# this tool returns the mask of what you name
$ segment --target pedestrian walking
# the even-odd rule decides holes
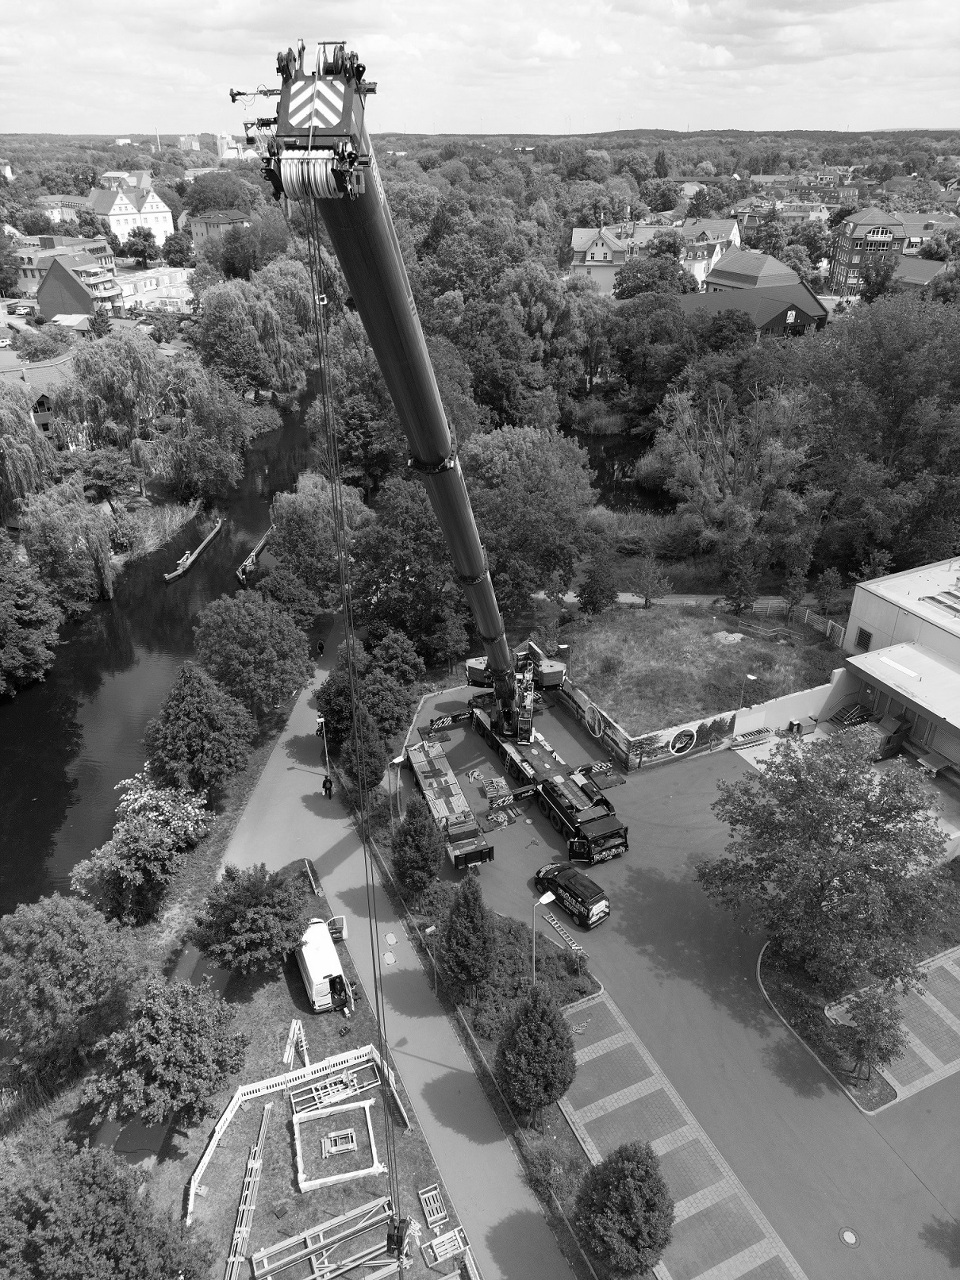
[[[333,785],[329,776],[325,776],[322,785],[323,794],[326,799],[330,799],[332,797]]]
[[[324,650],[324,643],[322,640],[318,640],[316,644],[316,651],[318,656],[323,656]]]

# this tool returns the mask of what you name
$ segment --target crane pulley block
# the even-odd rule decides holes
[[[375,91],[376,85],[363,79],[365,69],[354,52],[347,52],[343,43],[318,46],[316,57],[307,62],[305,47],[301,42],[296,56],[291,49],[278,57],[278,69],[282,80],[275,138],[279,150],[333,151],[354,165],[369,166],[372,151],[364,127],[364,108],[366,95]]]

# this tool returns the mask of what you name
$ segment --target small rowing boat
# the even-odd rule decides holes
[[[264,547],[272,531],[272,524],[235,572],[236,576],[242,585],[246,585],[247,576],[255,569],[258,558]]]
[[[164,574],[164,580],[168,582],[178,578],[188,571],[194,562],[219,532],[224,521],[221,516],[208,535],[194,551],[185,553],[179,560],[175,569],[170,573]]]

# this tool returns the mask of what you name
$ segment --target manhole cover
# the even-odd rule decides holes
[[[392,932],[386,934],[385,937],[386,942],[391,946],[395,945],[397,941],[396,936]]]
[[[396,958],[391,951],[386,951],[383,955],[383,963],[389,966],[396,963]]]
[[[850,1248],[856,1248],[859,1244],[859,1239],[856,1233],[851,1229],[842,1229],[839,1233],[839,1238],[844,1245]]]

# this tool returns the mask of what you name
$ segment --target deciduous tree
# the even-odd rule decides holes
[[[416,794],[408,802],[404,816],[391,842],[392,863],[394,872],[401,886],[416,898],[435,880],[444,854],[444,841],[425,800]]]
[[[566,1093],[576,1075],[576,1060],[571,1032],[556,1002],[544,986],[534,986],[528,997],[520,1002],[504,1029],[497,1048],[495,1071],[497,1082],[512,1107],[522,1116],[529,1117],[535,1127],[539,1124],[543,1107],[555,1102]]]
[[[673,590],[673,585],[661,564],[652,553],[642,556],[632,584],[635,588],[638,594],[642,595],[644,608],[649,610],[655,597],[670,594]]]
[[[194,631],[197,656],[204,668],[234,697],[259,719],[301,687],[312,671],[306,638],[284,609],[252,590],[232,598],[223,597],[204,608]]]
[[[51,443],[34,422],[32,416],[32,401],[21,387],[4,379],[0,384],[0,520],[15,512],[18,503],[27,496],[36,492],[48,482],[54,471],[55,457]]]
[[[127,939],[92,906],[78,898],[55,895],[21,906],[0,920],[0,1035],[11,1052],[11,1061],[24,1079],[35,1075],[54,1083],[81,1066],[101,1038],[115,1029],[123,1019],[136,967]]]
[[[7,533],[0,529],[0,695],[13,696],[18,688],[42,678],[53,663],[63,614],[54,602],[52,592],[42,581],[34,565],[21,558]]]
[[[374,716],[361,705],[355,709],[350,731],[344,744],[341,755],[344,770],[354,783],[369,791],[382,781],[387,765],[387,751]]]
[[[255,721],[242,704],[223,690],[212,677],[193,663],[185,663],[168,695],[158,718],[148,723],[145,736],[150,771],[160,784],[221,796],[228,779],[245,766],[256,731]]]
[[[789,739],[779,744],[758,773],[733,783],[721,782],[713,812],[730,827],[732,838],[725,857],[697,863],[697,877],[711,899],[730,910],[746,910],[751,928],[762,928],[782,955],[804,966],[829,995],[837,995],[853,985],[872,981],[886,986],[915,980],[921,939],[938,892],[932,870],[942,855],[945,837],[932,812],[926,786],[899,761],[881,776],[869,764],[874,745],[862,731],[849,730],[843,734],[801,745]]]
[[[102,1146],[78,1148],[67,1142],[43,1140],[38,1149],[36,1142],[8,1148],[0,1178],[0,1271],[7,1280],[39,1280],[55,1276],[62,1280],[81,1280],[93,1276],[120,1280],[206,1280],[214,1260],[214,1249],[204,1237],[184,1230],[182,1224],[154,1203],[143,1174]]]
[[[609,553],[602,550],[590,557],[585,568],[583,578],[577,591],[577,598],[582,613],[589,616],[597,614],[616,603],[618,595]]]
[[[304,886],[300,876],[286,877],[278,872],[268,873],[263,863],[244,870],[228,864],[208,897],[193,929],[193,937],[198,946],[225,968],[244,974],[259,971],[279,971],[288,953],[298,945],[304,932],[308,912]]]
[[[243,1064],[247,1037],[233,1031],[234,1013],[213,988],[166,980],[159,976],[149,980],[128,1024],[104,1041],[104,1062],[84,1094],[99,1116],[111,1119],[139,1118],[146,1124],[170,1123],[194,1125],[210,1112],[210,1099]]]
[[[847,1003],[846,1012],[853,1027],[856,1077],[860,1079],[864,1068],[869,1079],[873,1069],[887,1067],[905,1052],[908,1042],[897,997],[894,993],[873,988],[858,993]]]
[[[624,1278],[651,1273],[671,1240],[674,1220],[674,1204],[660,1169],[658,1160],[649,1144],[634,1142],[620,1146],[587,1172],[577,1193],[574,1220],[581,1242],[590,1254],[600,1262],[608,1275]]]

